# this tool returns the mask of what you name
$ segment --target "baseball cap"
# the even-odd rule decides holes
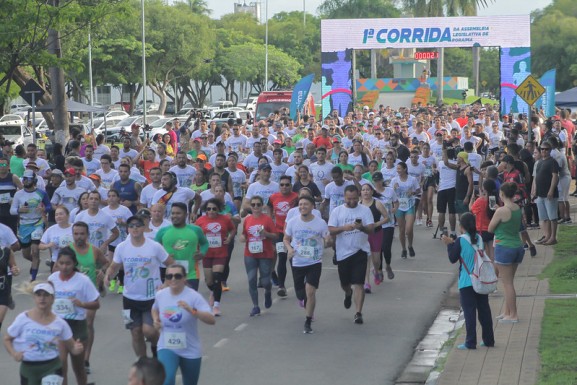
[[[258,169],[260,170],[264,170],[269,169],[267,170],[272,170],[272,166],[271,168],[270,164],[266,163],[267,164],[263,164],[259,165]]]
[[[101,177],[97,174],[91,174],[87,177],[92,180],[101,181]]]
[[[151,211],[146,208],[142,208],[135,214],[140,217],[144,217],[151,218]]]
[[[53,171],[52,169],[51,175],[63,176],[63,172],[59,169],[54,169]]]
[[[129,224],[130,226],[131,222],[137,221],[140,222],[141,225],[144,225],[144,221],[143,221],[142,217],[141,217],[137,215],[134,215],[129,218],[128,218],[126,222],[128,226]]]
[[[202,142],[202,139],[199,137],[198,137],[193,140],[196,142]]]
[[[31,179],[35,178],[35,175],[33,171],[31,170],[25,170],[23,174],[23,178],[27,178]]]
[[[202,160],[206,162],[207,160],[207,158],[205,154],[199,154],[196,159],[198,160],[198,159]]]
[[[39,291],[44,291],[51,295],[54,295],[55,291],[53,286],[49,283],[45,282],[41,283],[40,283],[34,286],[33,293],[35,293]]]
[[[74,168],[70,167],[70,168],[65,169],[64,174],[76,175],[76,170]]]
[[[461,153],[460,151],[457,155],[458,158],[462,158],[464,162],[468,164],[469,163],[468,158],[468,153],[463,151]]]
[[[39,168],[35,161],[30,161],[26,164],[26,168],[36,168],[34,169],[39,170]]]
[[[274,139],[273,144],[282,144],[282,141],[277,139],[278,140],[275,140]]]
[[[363,108],[363,110],[369,110],[369,107],[365,105]]]

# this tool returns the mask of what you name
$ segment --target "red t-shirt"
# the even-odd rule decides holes
[[[149,183],[151,183],[150,174],[150,170],[155,167],[159,167],[159,162],[153,162],[146,160],[142,160],[139,162],[139,166],[142,167],[144,176],[148,182]]]
[[[272,194],[269,198],[269,204],[273,210],[275,220],[276,232],[283,233],[287,214],[289,210],[297,205],[298,193],[290,191],[292,192],[288,195],[284,195],[279,192]]]
[[[272,259],[274,256],[274,249],[272,240],[263,236],[259,233],[260,227],[264,225],[264,230],[270,233],[275,233],[276,231],[275,226],[271,218],[267,214],[263,214],[257,218],[252,215],[247,216],[244,221],[243,234],[246,238],[245,251],[245,256],[256,258],[267,258]],[[262,253],[258,251],[262,249]]]
[[[228,255],[228,245],[224,243],[229,233],[234,231],[235,227],[232,221],[228,216],[219,214],[216,218],[209,218],[208,215],[204,215],[197,219],[195,223],[197,226],[201,227],[210,244],[205,258],[226,258]]]
[[[316,148],[323,147],[324,147],[327,149],[332,149],[333,145],[330,137],[326,137],[319,136],[314,139],[313,142]]]
[[[488,231],[488,227],[490,222],[490,219],[487,214],[488,200],[486,197],[480,197],[475,201],[471,207],[471,212],[475,215],[476,221],[476,228],[478,232],[484,231]]]

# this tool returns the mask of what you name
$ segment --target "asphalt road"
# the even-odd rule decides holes
[[[412,356],[414,347],[424,334],[436,315],[446,291],[456,277],[456,266],[449,264],[442,241],[432,239],[433,229],[416,226],[414,248],[418,256],[404,260],[400,258],[400,245],[395,233],[392,265],[396,275],[393,281],[386,280],[379,286],[373,285],[373,293],[366,296],[363,314],[364,325],[353,324],[354,306],[347,311],[343,306],[344,295],[339,285],[336,267],[332,265],[330,254],[325,255],[312,334],[303,334],[304,312],[297,304],[292,287],[292,276],[290,272],[287,281],[288,299],[279,299],[274,291],[274,302],[271,309],[264,311],[262,288],[260,294],[262,316],[249,318],[251,307],[240,244],[235,249],[231,266],[230,291],[223,294],[221,309],[223,314],[214,326],[200,325],[204,354],[199,384],[269,385],[315,384],[319,385],[348,384],[379,385],[392,384]],[[126,385],[129,367],[136,359],[131,348],[130,333],[124,329],[121,316],[121,296],[116,294],[110,294],[101,300],[101,306],[96,319],[96,338],[91,360],[92,372],[88,381],[105,385]],[[0,349],[0,383],[10,385],[19,383],[18,366],[4,349]],[[9,312],[3,324],[3,332],[18,313],[30,307],[33,299],[25,294],[15,293],[16,309]],[[21,270],[27,272],[29,265],[18,252],[18,259]],[[48,277],[48,269],[42,261],[40,280]],[[16,282],[16,286],[29,278],[25,272]],[[207,287],[201,283],[201,294],[208,296]],[[73,375],[69,374],[69,384],[76,384]]]

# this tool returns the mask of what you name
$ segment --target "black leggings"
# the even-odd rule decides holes
[[[278,287],[285,288],[285,282],[287,274],[287,253],[277,253],[277,265],[276,270],[278,282]],[[282,242],[283,240],[284,234],[280,234],[276,242]]]
[[[230,268],[229,266],[234,247],[235,243],[235,239],[234,239],[229,243],[228,248],[228,253],[223,273],[222,272],[221,281],[224,283],[226,283],[228,279],[230,272]]]
[[[392,254],[392,246],[394,235],[394,227],[382,228],[383,232],[382,252],[381,255],[381,270],[382,268],[382,258],[384,257],[386,264],[389,265],[391,264]]]

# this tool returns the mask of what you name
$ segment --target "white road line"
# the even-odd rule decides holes
[[[234,329],[234,331],[241,331],[247,327],[248,325],[247,323],[243,323],[241,324]]]
[[[228,339],[226,338],[224,338],[222,339],[216,343],[213,347],[218,348],[222,347],[223,346],[228,342]]]

